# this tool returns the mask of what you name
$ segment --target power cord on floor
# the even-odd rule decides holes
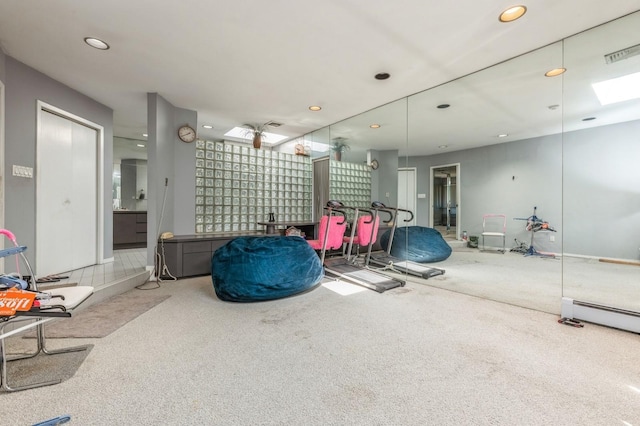
[[[163,234],[159,234],[162,224],[166,202],[168,186],[168,178],[165,178],[165,185],[160,216],[158,223],[158,228],[156,234],[160,240],[161,248],[161,252],[159,254],[157,244],[155,248],[155,254],[154,267],[151,273],[145,282],[135,287],[136,289],[143,290],[151,290],[160,288],[160,282],[162,282],[162,276],[167,276],[171,278],[171,280],[177,280],[177,278],[171,274],[166,264],[165,259],[164,241]],[[155,275],[156,286],[153,287],[143,288],[144,285],[148,284],[154,275]]]

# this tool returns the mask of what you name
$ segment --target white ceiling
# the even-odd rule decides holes
[[[112,0],[101,2],[78,0],[3,0],[0,4],[0,46],[6,54],[114,109],[114,136],[138,139],[146,132],[146,93],[156,92],[176,106],[198,111],[198,136],[207,139],[222,139],[225,131],[244,123],[264,123],[272,120],[285,124],[276,131],[293,138],[428,88],[430,88],[551,43],[639,9],[638,1],[608,0],[604,8],[601,0],[535,0],[523,18],[511,24],[499,23],[497,16],[512,3],[497,0],[448,2],[357,0],[325,0],[321,2],[286,0],[244,0],[235,2],[215,0]],[[423,102],[453,102],[468,92],[461,81],[455,92],[439,95],[437,90],[425,93]],[[93,50],[82,41],[87,35],[105,40],[112,47],[106,51]],[[375,73],[390,72],[390,80],[374,80]],[[431,145],[413,154],[432,153],[435,145]],[[320,112],[308,111],[310,104],[323,106]],[[509,106],[496,104],[496,109],[509,112]],[[213,124],[213,130],[202,129],[203,124]]]

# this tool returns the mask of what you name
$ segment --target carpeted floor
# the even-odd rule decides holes
[[[107,336],[127,323],[170,297],[169,295],[159,295],[151,292],[138,290],[133,290],[110,298],[106,300],[75,312],[72,318],[57,321],[45,326],[47,338],[101,338]],[[35,331],[24,336],[28,338],[35,338]]]
[[[87,345],[87,349],[80,351],[49,355],[41,353],[34,357],[20,360],[8,361],[7,368],[8,386],[14,388],[29,385],[31,384],[58,380],[65,381],[74,376],[77,370],[82,364],[95,345]]]
[[[72,415],[72,424],[91,425],[460,425],[640,425],[640,366],[636,360],[640,345],[637,335],[591,324],[579,329],[557,323],[558,316],[453,292],[410,281],[406,286],[382,294],[347,284],[341,285],[357,292],[322,286],[302,295],[269,302],[244,304],[224,303],[216,298],[209,276],[166,283],[152,293],[171,296],[170,303],[162,303],[105,338],[89,341],[96,345],[72,379],[55,386],[0,396],[3,407],[0,425],[26,425],[62,414]],[[51,347],[70,343],[60,339],[51,339]],[[24,401],[34,401],[25,412]],[[451,281],[456,275],[456,268],[451,268]]]

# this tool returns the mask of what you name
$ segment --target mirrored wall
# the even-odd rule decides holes
[[[348,142],[350,149],[342,154],[342,161],[378,166],[371,174],[372,199],[414,210],[415,225],[427,227],[443,226],[443,210],[449,222],[443,233],[453,248],[450,258],[433,266],[445,268],[446,274],[426,280],[406,277],[416,282],[551,313],[559,313],[562,296],[640,312],[640,241],[640,171],[636,164],[640,156],[640,102],[637,98],[604,105],[598,99],[593,84],[640,72],[640,13],[635,13],[464,77],[364,113],[305,136],[305,142],[333,143],[337,137]],[[482,235],[487,215],[504,215],[505,238]],[[544,74],[553,69],[567,71],[552,77]],[[469,244],[469,238],[478,242],[479,248]]]

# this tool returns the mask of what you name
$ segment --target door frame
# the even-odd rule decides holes
[[[0,161],[0,229],[4,229],[5,211],[5,183],[6,179],[5,170],[5,160],[6,162],[5,148],[5,86],[2,80],[0,80],[0,157],[3,161]],[[0,258],[0,271],[4,271],[4,258]],[[0,243],[0,248],[4,247],[5,242],[4,237]]]
[[[413,195],[414,199],[413,204],[415,207],[413,212],[414,218],[413,216],[413,221],[414,225],[418,223],[418,216],[417,207],[418,209],[417,196],[418,191],[417,184],[417,167],[400,167],[397,169],[398,177],[401,171],[409,171],[413,172],[414,181],[413,183],[414,193]],[[397,205],[401,204],[400,203],[400,195],[398,192],[397,201]]]
[[[59,116],[64,119],[72,121],[90,128],[97,132],[96,162],[97,184],[96,193],[97,201],[96,236],[96,255],[95,264],[101,264],[105,263],[104,258],[104,127],[91,121],[39,100],[37,100],[36,123],[36,170],[39,170],[41,162],[46,161],[40,157],[40,151],[38,147],[41,142],[40,138],[41,132],[41,113],[46,112],[51,113]],[[39,206],[37,205],[38,193],[38,188],[41,186],[39,173],[36,173],[36,203],[35,208],[36,218],[35,239],[37,242],[38,234],[38,216]],[[37,251],[36,253],[36,263],[37,261]]]
[[[461,237],[462,221],[461,208],[462,210],[461,195],[461,166],[459,162],[457,163],[452,163],[434,166],[430,166],[429,196],[429,204],[430,208],[429,221],[429,227],[434,228],[434,218],[435,214],[434,209],[434,192],[433,190],[435,178],[435,171],[438,169],[455,167],[456,171],[456,233],[455,238],[459,241]]]

